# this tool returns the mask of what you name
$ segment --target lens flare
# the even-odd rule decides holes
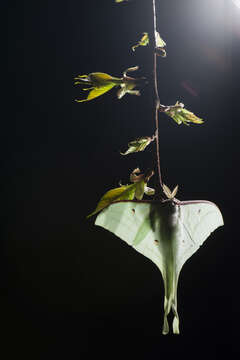
[[[240,0],[232,0],[235,5],[240,9]]]

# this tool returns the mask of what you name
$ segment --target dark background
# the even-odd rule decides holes
[[[178,295],[181,335],[161,336],[163,316],[163,285],[160,273],[155,265],[110,233],[94,226],[94,219],[86,221],[85,216],[94,209],[99,198],[109,189],[118,186],[119,179],[126,184],[130,173],[137,165],[143,170],[152,166],[155,157],[154,146],[149,146],[144,153],[121,157],[118,151],[125,150],[128,142],[139,136],[152,135],[154,131],[152,77],[152,47],[138,48],[134,54],[131,49],[145,30],[152,34],[152,12],[151,1],[139,0],[116,5],[113,0],[63,1],[9,1],[5,6],[7,11],[9,48],[7,102],[7,116],[2,116],[3,165],[2,169],[3,193],[7,199],[2,211],[4,255],[2,283],[3,340],[8,352],[4,359],[13,359],[13,352],[26,359],[83,359],[104,357],[127,359],[185,358],[214,359],[222,355],[235,358],[238,351],[239,321],[239,238],[237,232],[239,208],[239,125],[238,104],[239,100],[240,10],[231,1],[205,0],[157,1],[158,29],[167,44],[167,59],[159,58],[159,89],[162,104],[173,104],[179,99],[191,110],[205,120],[204,125],[178,126],[172,119],[160,116],[160,139],[163,179],[171,188],[179,183],[178,198],[182,200],[205,199],[215,202],[223,213],[225,226],[215,231],[202,247],[184,266],[180,277]],[[98,71],[120,76],[124,69],[138,64],[141,68],[136,75],[148,77],[149,83],[141,92],[141,98],[127,95],[121,100],[117,99],[115,89],[101,97],[88,103],[76,104],[73,99],[86,95],[73,85],[73,76]],[[153,186],[157,179],[156,175],[149,185]]]

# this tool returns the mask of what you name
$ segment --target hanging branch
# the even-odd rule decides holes
[[[157,56],[166,57],[165,43],[158,32],[157,27],[156,0],[152,0],[153,18],[153,64],[154,94],[155,132],[150,136],[142,136],[129,142],[128,149],[120,154],[124,156],[130,154],[144,151],[147,146],[156,140],[156,165],[158,176],[158,200],[160,194],[165,198],[176,194],[166,187],[162,180],[160,158],[159,129],[159,112],[162,112],[173,119],[178,125],[183,124],[188,125],[191,123],[202,124],[203,120],[199,118],[192,112],[184,108],[184,104],[178,101],[173,105],[162,105],[159,98],[157,74]],[[139,66],[132,66],[123,71],[121,78],[101,72],[93,72],[88,74],[80,75],[76,75],[74,84],[79,86],[88,86],[81,89],[88,95],[83,98],[76,99],[76,102],[80,103],[93,100],[115,88],[118,87],[117,96],[120,99],[127,94],[141,96],[140,91],[136,88],[141,88],[146,82],[146,77],[132,77],[127,74],[130,72],[134,72],[138,70]],[[147,187],[147,183],[153,174],[152,171],[137,176],[140,185],[136,186],[136,181],[130,174],[130,181],[135,184],[129,185],[125,185],[107,192],[103,197],[101,203],[97,208],[97,212],[115,201],[136,199],[141,200],[144,194],[151,196],[155,194],[155,190]],[[131,47],[134,53],[138,47],[147,46],[149,43],[149,37],[147,32],[143,32],[141,39],[136,44]],[[132,173],[141,171],[137,167]],[[114,0],[119,3],[127,0]]]
[[[156,133],[155,131],[156,137],[156,145],[157,161],[157,165],[159,181],[161,187],[161,189],[163,185],[161,173],[160,158],[159,136],[159,124],[158,113],[160,105],[160,100],[158,91],[157,72],[157,55],[156,50],[157,46],[156,41],[156,34],[157,30],[156,23],[156,9],[155,0],[152,1],[153,7],[153,39],[154,43],[153,62],[153,71],[154,81],[155,101],[155,121]]]
[[[153,67],[154,89],[155,133],[151,136],[143,136],[129,142],[127,150],[120,154],[124,156],[130,154],[144,151],[147,146],[156,140],[157,166],[159,180],[158,187],[166,200],[157,201],[143,200],[144,195],[151,196],[155,194],[155,189],[148,187],[148,183],[154,173],[152,169],[142,173],[138,167],[132,170],[129,179],[131,184],[123,185],[119,182],[119,187],[109,190],[102,196],[95,209],[88,217],[98,214],[95,224],[112,232],[140,253],[153,261],[162,273],[164,285],[164,318],[162,330],[162,334],[169,334],[168,316],[171,310],[173,315],[172,328],[174,334],[179,334],[179,319],[177,307],[177,286],[180,272],[183,265],[198,249],[211,233],[218,227],[223,225],[223,219],[220,211],[216,205],[208,201],[197,200],[181,201],[175,198],[178,190],[178,184],[172,191],[162,180],[160,162],[159,137],[159,112],[163,112],[175,121],[178,125],[183,124],[187,125],[191,123],[202,124],[203,120],[190,111],[184,108],[184,104],[178,101],[173,105],[161,105],[159,97],[157,75],[157,56],[166,57],[165,43],[157,31],[156,1],[152,0],[153,12]],[[77,75],[75,85],[87,85],[88,96],[76,102],[83,102],[95,99],[116,87],[120,88],[117,93],[118,100],[122,98],[125,94],[140,95],[140,91],[135,89],[145,82],[145,78],[132,78],[126,74],[138,70],[138,65],[125,70],[120,78],[101,72],[97,72],[86,75]],[[131,48],[134,53],[138,47],[149,45],[148,33],[144,32],[142,38]],[[128,0],[115,0],[116,4]]]

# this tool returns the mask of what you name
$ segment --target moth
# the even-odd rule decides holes
[[[162,333],[166,335],[169,331],[169,326],[167,317],[171,310],[174,316],[172,325],[174,334],[179,334],[179,318],[177,308],[177,286],[180,272],[184,264],[198,249],[214,230],[223,225],[223,220],[222,215],[219,209],[214,203],[202,200],[197,201],[180,201],[174,198],[169,198],[162,201],[154,201],[134,200],[120,201],[113,203],[101,211],[96,219],[95,224],[104,228],[110,231],[131,246],[137,251],[151,260],[159,269],[163,277],[165,294],[164,297],[164,319]]]

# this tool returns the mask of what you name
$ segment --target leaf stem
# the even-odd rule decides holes
[[[155,131],[156,137],[156,145],[157,161],[157,165],[159,181],[161,187],[161,189],[163,185],[161,173],[160,158],[159,136],[159,119],[158,119],[160,104],[160,100],[158,90],[157,72],[157,68],[156,39],[156,34],[157,30],[156,21],[156,7],[155,0],[152,0],[153,12],[153,31],[154,29],[153,37],[154,47],[153,56],[153,70],[154,82],[155,102],[155,121],[156,133]]]

